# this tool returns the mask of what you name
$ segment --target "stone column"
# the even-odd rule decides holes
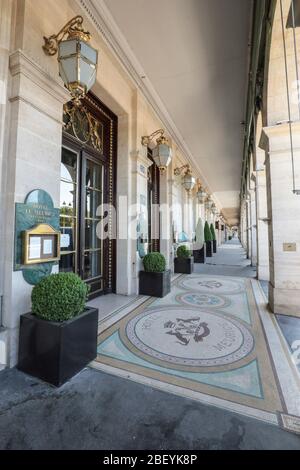
[[[219,218],[218,220],[218,227],[217,234],[218,242],[218,246],[220,246],[222,244],[221,235],[222,234],[221,229],[221,222]]]
[[[266,183],[266,177],[265,166],[262,167],[258,167],[256,171],[256,205],[257,211],[256,215],[257,233],[257,278],[260,280],[269,281],[269,251],[268,228],[267,200]]]
[[[251,255],[250,257],[252,266],[256,266],[257,262],[257,241],[256,218],[256,196],[255,189],[249,191],[249,195],[250,199],[249,204],[249,222],[250,220],[249,228],[249,232],[251,248]],[[255,177],[254,179],[254,185],[255,183]]]
[[[181,190],[182,192],[182,200],[181,198],[183,205],[182,209],[183,211],[183,230],[188,236],[189,232],[190,223],[189,204],[189,195],[182,185],[181,184],[182,188]]]
[[[192,205],[193,209],[193,214],[192,230],[193,238],[195,235],[195,231],[199,216],[199,203],[196,195],[196,191],[194,189],[193,194],[193,201]]]
[[[129,207],[130,201],[127,201],[128,205],[126,210],[126,204],[123,211],[123,209],[119,207],[119,217],[122,217],[122,221],[126,222],[129,214],[128,240],[124,240],[123,250],[120,251],[118,255],[119,259],[118,272],[120,279],[123,271],[123,283],[124,279],[125,266],[127,265],[128,247],[128,242],[130,243],[132,252],[137,255],[133,257],[132,268],[132,273],[128,273],[128,278],[125,275],[125,282],[130,277],[132,276],[132,284],[130,293],[138,293],[138,287],[139,271],[143,269],[142,260],[137,250],[137,234],[136,230],[139,216],[144,215],[146,220],[148,216],[147,193],[147,186],[148,182],[147,175],[148,169],[153,163],[147,156],[147,148],[142,146],[135,151],[131,152],[131,162],[132,176],[131,180],[132,184],[132,196],[133,204]],[[124,295],[128,294],[126,283],[122,292],[120,284],[117,292]]]
[[[247,228],[246,201],[244,198],[241,203],[241,207],[240,226],[240,241],[246,252],[247,250]]]
[[[137,183],[137,177],[133,170],[134,165],[139,155],[139,146],[133,144],[133,148],[137,148],[136,152],[130,152],[129,141],[129,126],[128,115],[124,113],[123,115],[118,115],[118,149],[116,195],[117,229],[116,250],[117,254],[116,267],[116,293],[124,295],[132,294],[136,292],[136,279],[135,275],[136,257],[136,244],[133,243],[129,236],[130,223],[133,216],[129,212],[131,205],[136,205]],[[144,146],[142,150],[144,153]]]
[[[0,5],[0,220],[4,221],[5,214],[4,210],[5,206],[6,180],[6,171],[7,159],[4,157],[7,152],[9,126],[8,125],[9,112],[8,91],[9,69],[9,56],[11,44],[12,20],[12,8],[13,2],[10,0],[1,0]],[[0,365],[6,364],[7,360],[7,333],[2,327],[4,320],[2,317],[2,297],[0,299]],[[5,250],[4,225],[2,222],[0,230],[0,297],[4,293],[4,279],[5,275],[4,262]]]
[[[174,206],[174,201],[176,200],[175,189],[175,183],[174,174],[172,170],[172,166],[170,163],[169,168],[168,190],[169,194],[169,215],[170,219],[169,221],[170,225],[169,230],[169,267],[174,271],[174,266],[175,248],[174,239],[176,228],[176,206]]]
[[[247,258],[250,259],[251,259],[251,254],[252,250],[251,243],[251,210],[250,212],[251,204],[251,200],[249,194],[248,195],[246,201],[246,242]]]
[[[12,233],[14,225],[15,203],[19,202],[23,203],[26,196],[33,189],[43,189],[50,194],[56,207],[60,207],[60,175],[63,103],[69,100],[69,94],[63,86],[57,75],[57,80],[49,75],[43,68],[24,52],[18,50],[10,55],[9,65],[11,75],[10,102],[9,141],[5,158],[7,159],[6,178],[6,192],[5,211],[3,219],[4,233],[4,280],[3,325],[7,330],[7,365],[11,366],[15,365],[17,358],[19,319],[20,315],[30,310],[31,306],[30,296],[32,287],[25,282],[21,271],[14,271],[14,243]]]
[[[170,266],[170,261],[172,253],[172,237],[171,216],[170,211],[172,188],[171,190],[169,181],[172,180],[172,169],[170,165],[165,172],[160,174],[160,204],[161,208],[160,217],[160,252],[165,256],[168,269]]]
[[[264,128],[261,140],[261,146],[266,152],[267,203],[268,202],[269,233],[270,251],[269,249],[270,265],[269,302],[273,313],[300,316],[300,195],[293,194],[293,186],[289,124],[285,124]],[[292,125],[294,153],[296,187],[300,190],[300,125],[299,121]]]

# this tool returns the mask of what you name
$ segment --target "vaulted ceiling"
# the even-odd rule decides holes
[[[104,0],[117,25],[125,37],[133,53],[143,68],[143,72],[160,97],[214,194],[230,224],[238,223],[239,196],[243,150],[243,128],[241,124],[245,116],[249,43],[252,0]],[[96,8],[99,0],[92,0]]]

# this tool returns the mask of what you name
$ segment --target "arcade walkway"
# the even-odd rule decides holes
[[[178,277],[174,281],[170,298],[159,300],[148,299],[144,305],[121,320],[111,324],[99,337],[99,356],[93,368],[88,368],[60,389],[55,389],[14,369],[0,372],[0,449],[232,449],[300,449],[300,436],[282,429],[275,421],[278,412],[283,414],[290,405],[288,395],[284,406],[274,379],[275,372],[270,366],[261,331],[262,326],[257,323],[255,309],[250,309],[248,327],[245,298],[251,304],[254,298],[250,291],[250,286],[254,281],[257,290],[258,283],[252,279],[255,274],[238,243],[233,241],[220,248],[218,253],[206,266],[197,266],[195,275]],[[165,318],[171,315],[173,309],[178,310],[180,302],[185,303],[187,312],[197,309],[197,304],[202,303],[196,312],[207,322],[210,334],[202,334],[202,338],[193,352],[199,350],[199,345],[211,346],[215,325],[219,325],[218,335],[224,325],[227,332],[233,335],[235,325],[243,329],[247,341],[238,351],[241,367],[232,369],[230,364],[224,365],[224,355],[216,355],[215,374],[203,374],[203,364],[197,365],[198,371],[193,380],[194,388],[191,384],[192,364],[189,371],[171,364],[163,370],[163,362],[169,358],[158,357],[148,364],[151,369],[145,380],[138,380],[135,376],[141,374],[145,359],[145,353],[137,354],[138,343],[134,343],[129,352],[117,348],[114,333],[124,334],[124,326],[133,321],[139,332],[138,318],[148,316],[148,328],[151,323],[149,315],[154,312],[159,322],[159,310],[164,311]],[[132,367],[122,366],[121,353],[128,354],[127,359]],[[109,372],[109,361],[115,362],[115,373]],[[203,302],[210,302],[209,314],[205,311]],[[266,313],[259,313],[265,326]],[[94,368],[103,365],[107,368],[106,372]],[[227,405],[233,398],[235,402],[231,410]],[[260,376],[255,373],[254,363],[258,365]],[[258,292],[258,299],[264,302],[262,294]],[[176,351],[185,349],[183,345],[178,345]],[[221,293],[215,294],[213,289],[219,289]],[[161,332],[157,329],[157,342]],[[238,341],[238,334],[231,339]],[[250,372],[242,375],[239,370]],[[251,417],[251,412],[259,418]],[[250,342],[253,334],[254,344]],[[139,358],[134,360],[133,353]],[[126,337],[123,344],[128,344]]]
[[[206,265],[196,264],[195,267],[195,272],[214,275],[215,274],[242,277],[254,278],[256,275],[256,268],[252,267],[249,260],[247,259],[245,251],[237,238],[235,238],[218,248],[217,254],[214,255],[213,258],[206,258]]]

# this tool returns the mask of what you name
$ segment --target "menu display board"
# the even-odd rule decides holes
[[[24,248],[24,260],[23,258],[24,265],[41,263],[58,260],[60,256],[60,232],[55,230],[54,228],[47,224],[39,224],[32,229],[24,231],[23,236],[24,240],[23,244]]]

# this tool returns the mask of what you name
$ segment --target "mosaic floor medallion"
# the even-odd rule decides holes
[[[178,302],[186,304],[190,306],[194,306],[203,308],[208,307],[218,308],[222,308],[226,307],[230,305],[230,301],[224,297],[212,294],[190,292],[182,294],[176,296],[176,299]]]
[[[252,351],[254,343],[253,337],[249,330],[240,322],[234,319],[223,317],[214,312],[206,312],[193,309],[186,309],[170,307],[156,311],[144,312],[136,316],[127,324],[126,335],[130,342],[138,349],[148,355],[166,362],[178,365],[201,367],[211,367],[231,364],[244,358]]]
[[[230,279],[207,277],[208,278],[191,277],[187,277],[179,281],[178,285],[183,288],[195,291],[208,292],[216,294],[233,294],[238,293],[242,291],[242,286],[240,282]]]
[[[173,391],[183,396],[195,398],[201,401],[226,407],[230,409],[274,422],[278,421],[277,413],[286,412],[281,392],[271,358],[254,293],[254,287],[258,282],[243,278],[194,274],[189,276],[183,276],[174,281],[171,293],[162,299],[147,298],[144,302],[107,327],[99,336],[98,355],[94,367],[169,391]]]

